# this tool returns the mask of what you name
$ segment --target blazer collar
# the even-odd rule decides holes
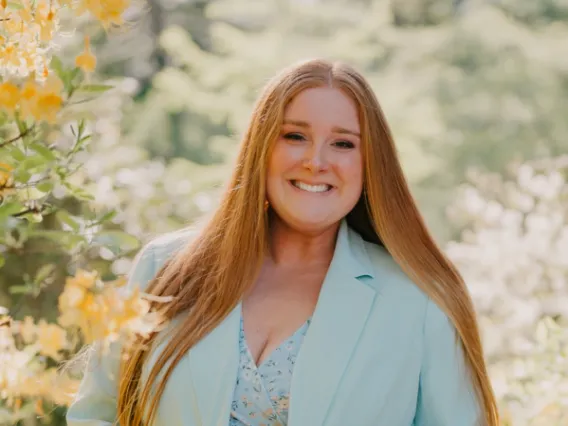
[[[374,269],[368,253],[365,247],[365,243],[361,236],[355,231],[349,227],[346,220],[342,220],[339,229],[333,259],[336,263],[346,264],[353,277],[358,278],[365,276],[374,278]]]
[[[362,239],[344,220],[340,226],[333,258],[323,283],[310,326],[303,341],[293,372],[290,394],[289,426],[310,426],[323,424],[343,374],[350,360],[375,300],[376,293],[373,287],[366,284],[361,278],[374,276],[373,268]],[[239,364],[239,341],[241,302],[225,320],[190,351],[187,363],[181,368],[188,373],[183,383],[190,385],[191,400],[195,401],[194,412],[202,425],[226,425],[229,417]]]
[[[290,392],[289,419],[289,426],[311,426],[324,424],[326,417],[343,375],[353,354],[375,301],[376,291],[361,278],[374,276],[374,272],[362,238],[343,221],[339,230],[334,255],[323,283],[310,326],[303,341],[294,368]]]

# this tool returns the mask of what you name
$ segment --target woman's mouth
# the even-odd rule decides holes
[[[291,184],[295,187],[301,190],[314,193],[322,193],[330,191],[333,187],[330,185],[324,183],[320,184],[310,184],[297,180],[290,180]]]

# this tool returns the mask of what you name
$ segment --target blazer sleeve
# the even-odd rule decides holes
[[[119,342],[112,342],[108,351],[102,352],[100,342],[96,342],[89,348],[87,364],[77,393],[73,401],[67,410],[66,419],[68,426],[110,426],[115,423],[117,414],[117,393],[118,383],[117,378],[120,362],[121,346]],[[152,245],[148,245],[140,251],[135,260],[134,265],[129,274],[127,287],[131,288],[137,286],[144,288],[156,272],[154,256]]]
[[[480,407],[466,367],[463,351],[457,337],[457,331],[447,316],[439,308],[436,304],[429,300],[427,305],[424,326],[424,346],[415,419],[414,426],[479,426],[481,417]]]

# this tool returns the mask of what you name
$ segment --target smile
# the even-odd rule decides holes
[[[300,181],[294,180],[290,180],[291,184],[295,187],[301,190],[314,193],[322,193],[330,191],[333,187],[331,185],[325,184],[318,184],[314,185],[308,184]]]

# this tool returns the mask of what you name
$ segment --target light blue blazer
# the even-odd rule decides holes
[[[444,313],[407,277],[383,248],[366,242],[343,222],[340,228],[334,256],[322,288],[311,323],[295,364],[290,393],[289,426],[481,426],[481,413],[464,365],[463,355],[457,342],[455,330]],[[178,364],[168,382],[159,405],[154,426],[224,426],[228,424],[239,359],[240,303],[223,322],[192,349]],[[67,411],[68,426],[109,426],[115,421],[116,409],[118,350],[116,346],[108,355],[92,356],[76,398]],[[129,280],[130,285],[144,285],[153,277],[165,260],[188,239],[183,237],[161,238],[149,244],[140,254]],[[163,342],[156,349],[144,369],[145,375],[163,347]]]

